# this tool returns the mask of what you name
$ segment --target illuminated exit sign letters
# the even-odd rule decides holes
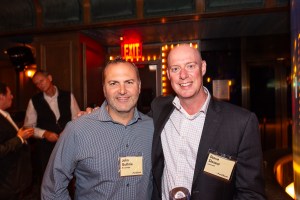
[[[132,60],[137,60],[137,61],[142,58],[142,43],[123,43],[121,46],[121,52],[122,56],[125,60],[129,60],[134,61]]]

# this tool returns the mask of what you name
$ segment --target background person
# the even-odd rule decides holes
[[[57,140],[60,134],[63,130],[66,124],[75,117],[80,110],[76,100],[73,94],[67,91],[61,90],[53,84],[52,80],[52,76],[47,72],[42,70],[38,70],[32,78],[32,81],[41,92],[33,96],[30,100],[27,107],[24,125],[27,126],[35,126],[34,137],[40,139],[35,142],[34,157],[35,155],[34,166],[36,167],[35,172],[38,183],[36,184],[40,185],[44,171],[46,168],[49,158]]]
[[[85,200],[90,199],[104,200],[108,199],[115,200],[125,199],[136,200],[146,200],[151,198],[152,188],[151,161],[151,148],[154,128],[152,119],[138,111],[136,107],[141,88],[141,82],[137,67],[132,63],[120,59],[116,59],[108,63],[104,69],[102,78],[103,82],[103,91],[106,99],[100,108],[69,123],[66,127],[53,151],[44,176],[42,186],[42,199],[50,199],[61,200],[71,199],[66,189],[70,180],[74,175],[76,178],[75,189],[75,199]]]
[[[264,183],[263,178],[262,154],[258,121],[255,114],[234,105],[213,99],[209,92],[203,85],[203,77],[206,71],[206,62],[202,60],[200,52],[186,44],[173,48],[168,55],[168,64],[167,75],[177,96],[157,97],[152,103],[151,107],[155,128],[152,151],[152,156],[154,183],[152,199],[156,200],[160,199],[169,200],[169,193],[181,187],[187,189],[193,200],[203,199],[212,200],[253,199],[258,200],[265,199]]]
[[[0,147],[0,200],[20,200],[24,197],[26,189],[28,189],[32,182],[32,172],[30,156],[30,147],[26,144],[26,140],[33,135],[33,128],[26,129],[24,128],[19,129],[8,112],[4,111],[10,107],[11,107],[12,103],[13,96],[9,87],[5,83],[0,82]]]

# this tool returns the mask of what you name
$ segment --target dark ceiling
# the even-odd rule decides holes
[[[290,30],[289,19],[290,19],[288,1],[280,0],[276,0],[278,3],[272,7],[266,8],[263,0],[248,0],[247,3],[235,3],[232,1],[228,1],[228,6],[219,5],[221,1],[211,0],[202,1],[198,0],[145,0],[141,1],[137,0],[49,0],[2,0],[0,10],[0,48],[4,49],[19,43],[31,43],[35,35],[42,34],[76,31],[83,32],[96,40],[104,46],[120,46],[119,38],[133,34],[137,34],[141,38],[144,43],[164,43],[177,41],[217,39],[222,38],[244,37],[289,34]],[[143,6],[139,7],[138,2],[144,2]],[[205,2],[204,5],[198,3]]]
[[[133,32],[138,34],[142,39],[148,43],[163,43],[180,41],[216,39],[223,38],[241,37],[262,36],[284,34],[288,34],[290,30],[289,21],[289,12],[273,12],[269,13],[263,13],[238,16],[230,16],[211,18],[197,19],[199,20],[191,19],[186,19],[172,22],[160,23],[159,22],[150,24],[140,25],[134,25],[111,27],[104,27],[99,29],[95,28],[82,31],[97,40],[102,44],[106,46],[117,46],[121,43],[119,40],[120,36],[126,36],[132,34]]]

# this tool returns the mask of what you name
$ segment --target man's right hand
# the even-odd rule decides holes
[[[58,140],[59,136],[59,135],[53,132],[48,131],[46,130],[43,135],[43,136],[47,141],[52,142],[56,142]]]
[[[20,137],[24,140],[26,140],[30,138],[30,136],[31,138],[34,132],[34,129],[33,128],[29,128],[23,129],[25,128],[20,128],[17,134],[18,136],[19,137]]]
[[[87,107],[85,111],[79,111],[76,118],[75,119],[79,117],[90,113],[98,109],[99,107],[98,106],[94,108],[88,107]]]

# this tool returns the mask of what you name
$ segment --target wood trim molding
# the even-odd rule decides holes
[[[91,5],[90,0],[83,0],[82,11],[83,9],[83,20],[84,24],[89,24],[91,21]]]
[[[42,27],[43,23],[43,21],[42,8],[40,3],[39,0],[33,0],[36,12],[36,26],[38,29]]]

